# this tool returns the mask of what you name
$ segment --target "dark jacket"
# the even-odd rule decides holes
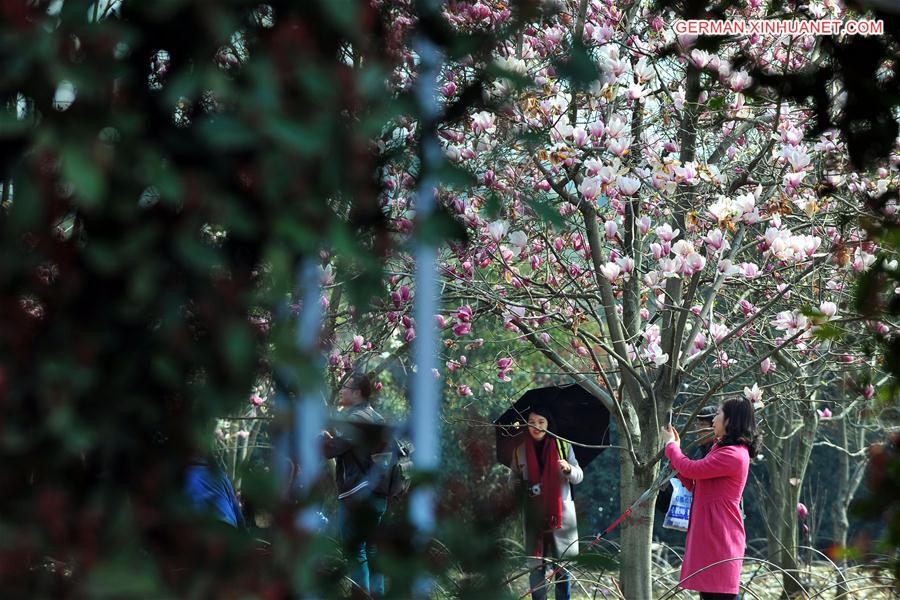
[[[336,459],[335,479],[339,500],[348,497],[368,487],[370,483],[366,478],[373,466],[371,455],[381,450],[382,444],[373,438],[374,428],[364,426],[384,424],[384,418],[372,408],[370,404],[366,403],[350,408],[337,428],[333,438],[323,438],[323,453],[326,458]]]

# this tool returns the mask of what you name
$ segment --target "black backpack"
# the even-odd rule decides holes
[[[405,495],[410,489],[412,477],[413,463],[411,456],[414,450],[414,446],[409,440],[398,438],[392,438],[387,447],[383,452],[371,455],[377,482],[372,489],[375,494],[390,499],[398,499]]]

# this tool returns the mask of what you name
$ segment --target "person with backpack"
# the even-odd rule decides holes
[[[546,559],[569,559],[578,555],[578,538],[576,514],[571,485],[578,485],[584,478],[570,444],[546,433],[554,431],[553,419],[548,410],[538,407],[531,409],[528,415],[528,435],[523,443],[514,450],[510,480],[511,485],[522,486],[526,498],[524,514],[524,547],[528,556],[527,565],[531,570],[529,581],[532,600],[544,600],[547,596],[547,568],[555,573],[555,600],[569,600],[571,592],[571,574],[564,568],[558,567]]]
[[[384,579],[378,571],[376,538],[387,507],[387,497],[375,491],[378,483],[372,454],[382,451],[383,443],[372,439],[371,433],[377,425],[384,425],[384,418],[371,406],[372,384],[367,374],[353,374],[345,383],[340,391],[339,408],[344,415],[343,426],[333,431],[323,431],[323,453],[326,458],[334,458],[336,462],[335,475],[338,503],[338,525],[341,539],[351,565],[350,577],[363,590],[376,598],[384,595]]]

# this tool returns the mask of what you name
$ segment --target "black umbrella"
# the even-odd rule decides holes
[[[555,422],[556,431],[550,431],[571,442],[596,446],[606,446],[609,442],[609,413],[601,401],[577,384],[562,386],[555,386],[533,389],[526,392],[513,405],[494,421],[495,427],[497,459],[503,464],[510,465],[514,449],[524,441],[527,434],[527,419],[530,409],[537,408],[549,412]],[[573,446],[579,466],[584,467],[601,452],[603,448],[590,448]]]

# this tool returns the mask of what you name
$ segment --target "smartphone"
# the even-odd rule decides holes
[[[673,421],[673,411],[669,410],[666,415],[667,419],[667,426],[671,428]]]

